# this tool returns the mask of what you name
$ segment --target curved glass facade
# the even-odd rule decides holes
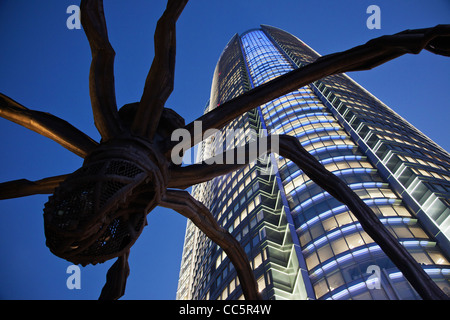
[[[201,161],[234,146],[243,144],[256,136],[268,134],[287,134],[297,137],[302,145],[328,169],[346,182],[376,213],[382,222],[407,249],[444,291],[450,294],[449,236],[449,186],[447,178],[450,155],[345,75],[335,75],[303,87],[244,114],[215,135],[202,142],[197,157]],[[192,194],[210,209],[220,224],[240,241],[252,264],[260,291],[265,299],[415,299],[419,297],[395,266],[365,232],[350,211],[313,182],[292,162],[275,154],[268,161],[261,159],[235,172],[194,187]],[[277,28],[262,26],[231,39],[221,56],[215,70],[210,100],[205,112],[248,90],[316,59],[319,55],[295,37]],[[222,251],[188,222],[177,299],[238,299],[242,297],[238,279],[232,265]],[[237,132],[231,145],[226,139],[227,128]],[[408,151],[421,149],[421,156]]]

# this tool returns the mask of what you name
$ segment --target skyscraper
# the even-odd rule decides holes
[[[450,155],[444,150],[346,75],[340,74],[322,79],[258,107],[235,120],[219,133],[203,141],[198,148],[197,161],[205,160],[231,146],[226,137],[227,130],[234,129],[233,145],[242,145],[255,137],[270,134],[287,134],[297,137],[303,146],[329,170],[342,179],[372,208],[382,222],[405,247],[444,291],[450,294],[450,171]],[[265,159],[261,158],[237,171],[195,186],[192,191],[193,196],[209,208],[221,226],[228,230],[242,245],[250,260],[260,292],[265,299],[415,299],[419,297],[392,262],[366,233],[350,211],[313,182],[293,163],[273,153]],[[210,97],[205,113],[250,89],[315,60],[319,55],[300,40],[287,32],[267,25],[231,38],[220,57],[214,73]],[[243,297],[235,270],[223,251],[188,221],[176,299],[238,299]]]

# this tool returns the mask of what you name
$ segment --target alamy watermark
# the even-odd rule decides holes
[[[366,19],[366,24],[367,28],[371,30],[376,29],[381,29],[381,8],[377,5],[371,5],[367,7],[366,13],[371,15]],[[66,19],[66,25],[69,30],[77,29],[81,29],[80,14],[80,9],[78,5],[71,5],[66,8],[66,13],[71,15]]]
[[[77,29],[81,29],[80,13],[80,9],[79,6],[75,5],[71,5],[67,7],[66,12],[66,13],[71,15],[66,19],[66,25],[69,30]]]
[[[81,270],[79,266],[77,265],[71,265],[67,267],[66,272],[66,273],[71,275],[66,279],[66,285],[69,290],[77,289],[81,289]]]
[[[379,6],[375,5],[371,5],[367,8],[366,13],[371,15],[367,18],[366,23],[367,28],[371,30],[376,29],[381,29],[381,10]]]
[[[250,128],[244,130],[243,128],[218,130],[219,129],[209,129],[202,133],[202,121],[194,121],[193,137],[188,129],[182,128],[174,130],[171,136],[171,141],[178,142],[172,149],[171,154],[171,160],[175,165],[196,163],[191,154],[191,148],[203,140],[206,146],[203,156],[203,162],[210,165],[217,164],[225,164],[230,165],[251,163],[257,159],[265,169],[267,174],[272,174],[277,172],[277,166],[272,163],[275,158],[270,155],[272,153],[279,153],[279,135],[268,135],[268,131],[264,129],[257,130]]]
[[[371,274],[366,281],[366,285],[369,290],[377,289],[381,289],[381,270],[379,266],[377,265],[371,265],[367,267],[366,273]]]

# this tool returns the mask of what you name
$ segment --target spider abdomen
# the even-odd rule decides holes
[[[146,223],[146,215],[159,201],[167,182],[167,177],[165,164],[152,148],[132,140],[108,143],[100,147],[91,155],[87,157],[82,167],[73,173],[58,187],[45,205],[44,214],[44,224],[47,245],[53,253],[74,263],[85,265],[90,263],[95,264],[118,256],[131,247],[137,239]]]

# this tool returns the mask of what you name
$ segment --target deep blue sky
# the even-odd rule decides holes
[[[279,27],[297,36],[321,54],[335,53],[363,43],[372,38],[412,28],[430,27],[440,23],[450,23],[450,2],[446,0],[339,0],[312,1],[308,0],[191,0],[177,23],[177,58],[175,90],[167,104],[190,122],[200,116],[209,96],[212,74],[219,55],[232,36],[263,24]],[[91,57],[87,40],[82,30],[67,30],[67,6],[80,3],[74,0],[31,1],[27,0],[0,0],[0,91],[31,109],[49,112],[68,121],[98,141],[99,137],[93,122],[88,91],[88,74]],[[104,283],[107,270],[113,261],[81,269],[81,290],[66,289],[66,269],[71,263],[52,255],[45,245],[42,211],[48,196],[32,196],[0,202],[0,299],[96,299]],[[450,92],[450,59],[424,52],[419,55],[404,56],[371,71],[348,74],[363,86],[444,148],[450,150],[448,129]],[[129,1],[109,0],[104,2],[110,40],[116,52],[115,79],[118,106],[139,100],[153,56],[153,34],[157,20],[165,8],[165,0]],[[124,299],[175,299],[186,219],[173,211],[159,208],[148,215],[148,225],[132,250],[129,261],[131,270]],[[32,180],[72,172],[81,166],[83,160],[54,142],[13,123],[0,119],[1,181],[25,178]],[[371,3],[381,7],[381,30],[368,30],[366,9]]]

